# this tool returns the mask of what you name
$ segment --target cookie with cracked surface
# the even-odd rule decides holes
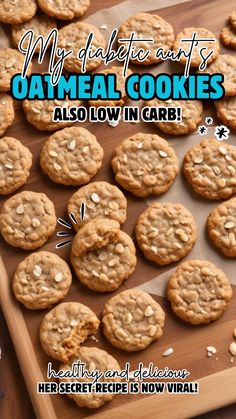
[[[33,40],[35,40],[37,36],[42,36],[45,38],[47,38],[51,30],[52,30],[57,27],[56,21],[43,13],[40,13],[36,15],[30,20],[16,25],[12,25],[11,28],[12,37],[13,43],[16,48],[18,48],[18,45],[21,38],[25,33],[25,32],[29,30],[33,30],[34,32],[34,36]],[[40,48],[38,43],[37,46],[35,50],[35,52],[39,52]],[[48,45],[48,48],[51,43],[52,43],[52,39]]]
[[[26,250],[32,250],[42,246],[54,232],[56,225],[56,217],[54,205],[44,193],[38,193],[30,191],[24,191],[16,194],[4,202],[0,215],[0,230],[3,237],[9,244],[15,247],[19,247]]]
[[[167,296],[171,304],[172,309],[178,317],[194,325],[205,324],[216,320],[221,317],[227,306],[232,296],[232,290],[228,279],[222,270],[218,268],[211,262],[203,260],[188,260],[179,266],[171,277],[168,284],[167,291]]]
[[[130,60],[136,64],[147,65],[151,65],[157,63],[161,61],[160,57],[156,58],[156,52],[160,47],[165,53],[172,47],[174,40],[174,32],[172,26],[165,20],[158,15],[151,14],[147,13],[139,13],[135,15],[128,18],[121,26],[118,33],[118,39],[128,39],[133,31],[135,34],[135,38],[141,40],[135,43],[135,49],[143,49],[145,53],[149,50],[151,51],[144,61],[141,62],[136,59]],[[154,41],[153,43],[149,43],[142,40],[144,39],[150,39]],[[122,45],[126,45],[123,42]]]
[[[127,201],[124,195],[118,187],[103,181],[93,182],[81,188],[71,196],[67,208],[68,213],[73,213],[78,223],[72,225],[76,231],[88,222],[94,219],[101,219],[108,218],[119,222],[119,224],[123,224],[126,219]],[[82,204],[84,204],[85,209],[84,216],[81,218],[81,212]]]
[[[234,49],[236,49],[236,28],[233,28],[230,24],[222,29],[220,36],[222,43],[228,47],[230,47]]]
[[[44,316],[40,329],[40,340],[43,348],[47,354],[55,359],[66,363],[72,356],[76,354],[80,347],[80,344],[84,342],[88,337],[88,336],[97,332],[100,322],[94,312],[86,306],[77,302],[64,302],[66,303],[61,303],[55,307],[48,313]]]
[[[78,127],[69,127],[52,134],[45,143],[42,150],[40,158],[40,164],[43,171],[54,182],[66,185],[83,185],[89,182],[97,173],[101,166],[104,152],[94,135],[84,128]]]
[[[165,317],[165,313],[161,307],[150,295],[143,291],[135,288],[124,291],[108,300],[104,308],[102,315],[103,332],[111,344],[118,348],[129,352],[142,350],[149,346],[153,341],[158,339],[162,336]]]
[[[232,97],[228,97],[221,99],[223,100],[216,101],[214,102],[217,112],[217,117],[226,125],[233,129],[236,129],[236,97],[234,96]]]
[[[75,22],[77,23],[72,23],[60,29],[58,33],[58,47],[73,51],[71,55],[66,58],[64,63],[64,67],[67,71],[72,72],[81,73],[81,62],[82,61],[78,60],[77,54],[78,50],[85,47],[87,39],[90,33],[94,33],[94,37],[91,44],[92,51],[95,52],[99,48],[105,48],[106,42],[102,34],[98,28],[86,22]],[[91,59],[88,59],[86,63],[86,71],[92,71],[100,65],[102,60],[99,58],[95,58]]]
[[[140,216],[135,227],[135,233],[138,244],[140,248],[143,252],[146,258],[160,265],[166,265],[177,261],[183,258],[191,251],[197,236],[197,228],[194,218],[187,208],[180,204],[166,203],[154,203],[147,208]]]
[[[211,62],[215,61],[218,56],[220,51],[220,47],[219,43],[214,34],[207,29],[200,27],[187,27],[177,34],[175,41],[173,45],[173,51],[177,54],[179,49],[185,50],[185,53],[189,52],[189,48],[190,46],[189,42],[181,42],[181,40],[188,39],[192,39],[194,32],[197,38],[208,39],[212,39],[216,41],[209,41],[201,42],[194,46],[192,53],[190,65],[192,67],[199,67],[202,61],[202,58],[199,51],[203,48],[205,49],[204,54],[207,55],[213,50],[213,54],[209,57],[207,62],[209,66]],[[187,58],[181,54],[179,62],[186,65]]]
[[[236,198],[233,198],[225,202],[224,202],[212,210],[209,215],[207,221],[207,227],[208,233],[215,246],[219,248],[226,256],[231,257],[236,257]]]
[[[13,103],[13,100],[11,96],[5,93],[0,93],[0,137],[4,134],[8,127],[12,125],[15,115]]]
[[[184,156],[183,169],[184,174],[188,182],[197,193],[206,198],[213,200],[227,199],[236,192],[236,147],[227,143],[223,143],[211,138],[202,141],[198,144],[192,147]]]
[[[134,272],[136,264],[136,251],[132,239],[124,232],[119,229],[119,223],[113,220],[105,219],[95,219],[82,227],[75,236],[72,246],[71,259],[72,265],[79,280],[90,289],[101,292],[111,292],[118,288],[125,279],[126,279]]]
[[[142,133],[138,133],[124,140],[121,144],[117,146],[114,152],[114,156],[111,163],[116,176],[116,181],[123,187],[137,196],[141,197],[145,197],[151,194],[159,195],[167,191],[171,186],[179,171],[178,159],[174,151],[164,139],[154,134]]]
[[[39,7],[48,15],[61,20],[71,20],[75,18],[78,18],[84,15],[88,8],[90,4],[90,0],[38,0]]]
[[[32,155],[29,149],[23,145],[20,141],[14,138],[8,137],[4,137],[0,139],[0,195],[6,195],[11,193],[15,191],[25,184],[29,176],[29,172],[32,164]]]
[[[216,60],[208,66],[207,67],[204,71],[201,71],[201,74],[205,73],[210,74],[220,73],[224,75],[224,80],[223,84],[225,91],[225,96],[235,96],[236,94],[236,57],[233,56],[228,54],[220,54]]]
[[[61,107],[65,108],[72,107],[78,107],[81,105],[81,101],[75,100],[47,100],[42,101],[37,99],[35,100],[29,100],[25,99],[23,102],[23,108],[26,114],[27,121],[38,129],[42,131],[56,131],[61,129],[65,127],[73,125],[75,121],[58,121],[53,122],[54,107]]]
[[[11,79],[15,74],[23,72],[22,71],[25,56],[17,50],[15,49],[9,48],[5,48],[7,49],[0,49],[0,92],[6,92],[10,90],[10,85]],[[30,62],[29,68],[27,74],[28,75],[30,74],[32,66]]]
[[[194,132],[197,128],[200,122],[202,117],[203,107],[201,101],[183,100],[171,100],[163,101],[156,98],[152,100],[145,103],[145,106],[152,107],[178,107],[182,108],[182,121],[171,121],[167,122],[163,121],[158,121],[154,123],[157,127],[167,134],[176,135],[183,135],[188,134]]]
[[[35,14],[37,10],[37,4],[36,0],[1,0],[0,5],[0,21],[4,23],[12,24],[16,24],[24,22],[30,20]]]
[[[229,16],[229,21],[232,26],[232,27],[236,29],[236,11],[233,11]]]
[[[116,359],[105,351],[100,349],[96,347],[86,347],[82,346],[77,352],[67,363],[60,366],[60,370],[64,371],[65,373],[72,370],[73,363],[81,363],[85,364],[85,369],[91,373],[96,370],[101,373],[104,373],[109,370],[112,371],[120,371],[120,367]],[[68,395],[68,397],[72,398],[79,407],[87,407],[91,409],[96,409],[110,401],[114,398],[114,394],[108,393],[98,393],[93,392],[89,393],[80,393]],[[72,378],[61,378],[60,381],[63,382],[84,382],[91,383],[93,380],[93,378],[83,377],[83,380],[78,374],[78,377]],[[110,378],[104,378],[104,376],[99,379],[99,382],[104,382],[109,383],[119,381],[120,379],[116,377]]]
[[[13,289],[16,299],[22,303],[26,307],[31,310],[48,308],[62,300],[66,295],[70,287],[72,279],[70,268],[66,262],[54,253],[42,251],[31,254],[19,263],[13,278]]]
[[[106,75],[111,74],[115,74],[116,76],[116,89],[121,92],[121,98],[117,100],[90,100],[88,105],[97,107],[102,106],[110,106],[108,107],[115,106],[122,106],[126,100],[127,98],[125,86],[125,83],[128,76],[132,74],[132,72],[129,68],[127,71],[127,75],[124,77],[122,73],[123,71],[123,67],[112,66],[111,68],[102,70],[102,71],[95,74],[104,74]]]

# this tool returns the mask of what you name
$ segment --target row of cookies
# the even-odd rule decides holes
[[[35,16],[39,7],[41,11],[42,11],[47,15],[54,18],[62,20],[71,20],[83,16],[87,10],[90,4],[90,0],[78,0],[74,1],[68,0],[19,0],[2,0],[0,6],[0,22],[14,25],[18,25],[22,24],[26,22],[30,22]]]
[[[73,241],[71,256],[72,265],[79,281],[91,289],[100,292],[111,292],[118,288],[124,280],[134,272],[136,264],[136,251],[132,240],[125,232],[121,231],[119,221],[124,222],[127,214],[117,206],[116,211],[109,213],[109,218],[101,218],[101,206],[97,205],[98,212],[93,213],[93,219],[87,220],[77,233]],[[170,203],[162,204],[154,203],[141,214],[136,225],[136,238],[139,246],[147,258],[160,265],[166,265],[180,260],[190,252],[196,240],[196,225],[193,216],[183,205]],[[71,274],[68,265],[56,255],[44,252],[30,254],[18,267],[13,282],[13,286],[16,298],[27,307],[32,309],[45,308],[59,301],[65,297],[71,284]],[[11,244],[28,249],[33,249],[42,245],[55,229],[55,217],[50,213],[53,209],[51,201],[45,199],[45,195],[32,192],[23,192],[11,198],[12,202],[6,206],[1,214],[0,221],[3,237]],[[209,234],[215,244],[228,256],[236,257],[236,199],[234,198],[213,209],[208,218],[207,223]],[[110,185],[99,181],[96,186],[103,188]],[[43,212],[44,208],[42,204],[47,207],[47,213]],[[25,225],[23,229],[19,226]],[[33,212],[33,207],[37,213]]]
[[[212,263],[204,260],[188,260],[179,265],[170,278],[167,289],[167,295],[173,310],[180,318],[193,324],[208,323],[219,318],[226,308],[232,296],[232,291],[226,275]],[[64,299],[71,285],[71,274],[70,269],[66,262],[53,253],[42,251],[30,255],[19,264],[13,278],[13,288],[16,298],[28,308],[32,310],[48,308]],[[115,331],[121,324],[118,316],[123,318],[124,327],[133,327],[136,321],[143,327],[140,323],[143,319],[148,321],[153,327],[155,322],[152,316],[154,312],[154,307],[158,307],[157,314],[161,314],[161,319],[157,316],[157,323],[161,320],[161,329],[164,324],[164,314],[157,303],[147,294],[140,290],[137,293],[145,298],[148,302],[139,314],[134,313],[135,306],[124,303],[124,309],[120,310],[122,296],[137,300],[131,295],[136,293],[135,289],[129,289],[109,299],[103,312],[103,317],[109,313],[108,323],[116,323]],[[127,342],[124,336],[130,333],[114,333],[118,339],[112,338],[117,341],[111,341],[111,331],[113,327],[109,328],[107,323],[105,327],[105,335],[114,345],[121,349],[130,351],[143,349],[162,334],[155,329],[155,333],[147,333],[151,338],[148,342],[138,339],[127,347]],[[82,343],[88,335],[96,332],[99,322],[97,322],[97,328],[91,330],[86,328],[87,335],[77,343]],[[50,314],[58,311],[59,305],[46,315],[45,318],[52,317],[56,320],[56,316]],[[72,352],[68,352],[67,358],[54,355],[56,359],[67,361]],[[113,302],[117,302],[119,315],[116,312]],[[68,347],[69,351],[73,350],[73,345]],[[63,308],[69,303],[62,303]],[[71,326],[77,326],[75,321]],[[70,318],[65,321],[75,320]],[[111,303],[112,309],[108,309]],[[67,347],[64,346],[64,354]],[[196,317],[192,318],[195,312]],[[101,248],[101,252],[106,251]],[[198,310],[194,306],[198,305]]]
[[[124,188],[135,195],[141,197],[146,197],[152,194],[159,195],[167,191],[173,183],[179,171],[179,164],[177,156],[171,146],[162,138],[154,134],[138,133],[121,142],[115,149],[111,163],[118,183]],[[43,171],[53,181],[61,184],[79,186],[90,182],[102,165],[103,149],[93,134],[84,128],[80,127],[69,127],[52,134],[45,143],[41,151],[40,164]],[[226,199],[236,192],[236,147],[226,143],[222,144],[213,139],[206,139],[191,148],[185,155],[183,163],[183,171],[186,178],[196,192],[208,199]],[[32,163],[32,154],[20,141],[10,137],[3,137],[0,143],[0,195],[7,195],[17,190],[26,183]]]

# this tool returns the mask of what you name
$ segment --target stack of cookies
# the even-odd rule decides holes
[[[90,308],[76,301],[61,302],[68,294],[72,281],[70,265],[54,253],[42,250],[29,254],[17,267],[13,280],[13,289],[16,299],[30,310],[50,309],[42,320],[40,331],[41,346],[49,356],[61,362],[60,370],[68,371],[77,360],[84,362],[88,371],[121,370],[117,360],[105,351],[94,347],[80,346],[96,333],[102,323],[104,336],[115,348],[130,352],[143,350],[162,336],[165,318],[164,310],[149,294],[136,288],[129,289],[129,278],[135,271],[137,260],[134,240],[121,229],[127,218],[126,191],[141,199],[152,195],[157,197],[174,187],[180,170],[180,162],[172,146],[161,136],[140,131],[120,142],[114,150],[111,163],[116,182],[121,188],[105,181],[92,181],[102,166],[104,151],[96,136],[87,129],[73,125],[70,121],[52,122],[54,106],[80,106],[80,101],[35,99],[22,102],[27,121],[39,130],[52,132],[42,147],[40,157],[40,166],[44,174],[54,183],[66,186],[79,187],[72,195],[67,205],[68,214],[72,217],[76,234],[73,240],[70,261],[76,276],[82,285],[96,293],[112,293],[124,283],[128,289],[108,298],[101,314],[101,322]],[[223,144],[213,139],[205,139],[188,151],[183,159],[183,173],[194,192],[209,200],[227,200],[212,210],[206,222],[209,236],[215,245],[228,257],[236,257],[236,198],[231,197],[236,193],[236,146]],[[167,297],[175,314],[184,321],[196,325],[216,320],[223,314],[232,296],[232,289],[224,272],[207,260],[186,260],[178,266],[168,283]],[[193,214],[183,205],[169,202],[161,203],[155,202],[140,215],[135,225],[135,239],[145,258],[159,267],[178,262],[190,253],[197,239],[197,227]],[[57,220],[53,202],[43,193],[24,190],[4,201],[0,215],[0,229],[4,240],[12,246],[30,251],[41,248],[54,233]],[[38,0],[39,12],[35,0],[17,0],[10,2],[2,0],[0,4],[0,21],[12,24],[12,38],[15,48],[26,30],[33,29],[35,34],[45,36],[57,25],[54,19],[71,20],[83,16],[89,6],[89,0],[48,0]],[[158,64],[161,60],[154,55],[160,46],[165,52],[172,48],[176,52],[182,44],[181,39],[191,37],[195,31],[202,38],[215,38],[214,34],[204,28],[185,27],[175,38],[172,26],[157,14],[138,13],[123,23],[119,31],[119,38],[125,38],[133,32],[140,41],[135,45],[150,53],[144,65]],[[26,184],[29,177],[33,157],[31,151],[17,139],[3,136],[0,140],[0,195],[10,195]],[[219,41],[214,43],[206,41],[204,47],[212,52],[205,73],[223,73],[226,98],[216,103],[217,115],[226,124],[235,129],[236,113],[236,58],[226,54],[221,55]],[[13,101],[9,94],[11,77],[22,70],[23,56],[15,49],[0,50],[0,134],[2,137],[14,119]],[[75,21],[59,29],[59,47],[75,51],[65,62],[65,71],[81,73],[81,64],[75,54],[84,45],[89,33],[94,32],[93,49],[107,45],[99,29],[85,22]],[[157,129],[168,135],[181,136],[195,132],[202,118],[203,106],[200,101],[162,101],[154,98],[144,106],[176,106],[182,108],[182,122],[156,122]],[[71,394],[77,405],[96,409],[112,399],[112,394]],[[89,106],[122,106],[127,99],[125,92],[125,80],[122,76],[120,67],[113,66],[103,72],[116,74],[122,99],[112,102],[90,101]],[[192,69],[198,68],[200,63],[199,51],[196,47],[191,64]],[[87,70],[92,71],[101,64],[101,59],[88,60]],[[236,19],[233,12],[230,18],[231,37]],[[148,45],[142,38],[153,38],[154,42]],[[225,29],[220,37],[224,42],[227,34]],[[183,56],[180,61],[184,66],[187,60]],[[141,65],[139,61],[134,59],[132,64]],[[105,381],[117,381],[116,377]],[[80,381],[71,378],[65,380]]]

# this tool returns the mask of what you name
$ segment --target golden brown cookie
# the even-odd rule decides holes
[[[158,339],[162,336],[165,317],[165,314],[161,307],[150,295],[143,291],[135,288],[133,288],[120,293],[108,300],[104,308],[102,315],[103,332],[111,344],[118,348],[129,352],[142,350],[149,346],[154,341]]]
[[[193,216],[183,205],[170,203],[154,203],[147,208],[140,216],[136,224],[135,233],[138,244],[145,256],[147,258],[160,265],[166,265],[180,260],[190,252],[196,240],[197,234],[197,227]]]
[[[52,100],[27,100],[27,99],[23,101],[23,108],[25,112],[26,116],[28,122],[33,125],[38,129],[42,131],[56,131],[65,127],[73,125],[75,121],[68,121],[64,120],[64,121],[53,122],[54,107],[62,107],[67,108],[74,107],[78,107],[81,105],[81,101],[75,100],[56,100],[58,99]]]
[[[236,192],[236,147],[227,143],[223,143],[211,138],[209,138],[192,147],[186,154],[184,158],[183,171],[185,176],[192,187],[197,193],[209,199],[226,199]]]
[[[104,152],[94,135],[84,128],[76,126],[74,127],[65,128],[51,135],[45,143],[42,150],[40,158],[40,164],[43,172],[49,176],[52,181],[66,185],[82,185],[87,183],[94,177],[101,166]]]
[[[95,219],[84,225],[78,232],[73,240],[71,258],[72,265],[79,280],[90,289],[100,292],[111,292],[118,288],[124,280],[128,278],[134,271],[136,264],[136,251],[132,239],[124,232],[119,229],[119,222],[107,219]]]
[[[18,265],[13,278],[13,290],[16,298],[26,307],[31,310],[47,308],[54,304],[55,304],[64,299],[71,285],[72,278],[69,266],[65,261],[55,254],[44,251],[41,251],[31,254],[27,257]]]
[[[234,49],[236,49],[236,28],[233,28],[230,24],[222,29],[220,36],[222,43],[228,47],[230,47]]]
[[[29,171],[31,167],[32,163],[32,155],[29,149],[23,145],[20,141],[14,138],[9,137],[5,137],[0,139],[0,195],[6,195],[11,193],[15,191],[25,184],[29,176]]]
[[[126,139],[116,147],[111,164],[116,176],[116,181],[123,187],[137,196],[145,197],[151,194],[159,195],[167,191],[171,186],[179,171],[178,159],[174,151],[164,139],[154,134],[142,133],[138,133]]]
[[[59,48],[65,48],[73,51],[72,55],[68,56],[65,60],[64,67],[67,71],[72,72],[81,73],[81,62],[77,56],[78,50],[85,47],[87,39],[90,33],[93,33],[94,37],[92,41],[92,45],[93,53],[98,47],[105,48],[106,42],[102,34],[98,28],[86,22],[76,22],[63,27],[59,30],[58,45]],[[86,71],[90,71],[98,67],[101,63],[101,58],[94,58],[92,59],[87,59],[86,66]]]
[[[73,362],[76,366],[77,362],[85,364],[85,369],[91,373],[96,370],[100,373],[106,373],[106,371],[120,371],[120,367],[116,359],[109,354],[107,352],[96,347],[86,347],[82,346],[77,352],[67,363],[60,366],[60,370],[64,371],[65,373],[72,370]],[[110,401],[114,398],[114,394],[110,393],[98,393],[92,392],[90,393],[76,393],[68,394],[69,397],[73,399],[78,406],[82,407],[86,407],[92,409],[96,409]],[[89,383],[93,382],[93,378],[85,377],[81,378],[78,373],[78,377],[68,378],[63,378],[59,380],[62,382],[78,382]],[[103,376],[99,379],[99,383],[110,383],[120,381],[120,378],[115,377],[113,378],[107,378]]]
[[[211,262],[203,260],[189,260],[180,264],[168,282],[167,296],[171,304],[172,309],[176,315],[185,321],[195,325],[212,322],[221,317],[227,306],[232,296],[232,290],[228,279],[222,270],[218,268]]]
[[[67,362],[70,358],[76,354],[80,347],[80,344],[84,342],[91,334],[96,333],[100,323],[97,317],[92,310],[83,304],[76,302],[67,302],[59,304],[55,307],[44,316],[40,329],[40,340],[43,348],[48,355],[62,362]]]
[[[182,39],[192,39],[194,32],[197,38],[206,39],[214,39],[215,42],[208,41],[204,42],[199,42],[197,46],[194,46],[192,53],[190,65],[192,67],[199,67],[202,61],[202,58],[200,54],[200,50],[204,47],[204,56],[206,56],[212,51],[214,52],[207,61],[208,65],[212,62],[215,61],[218,56],[220,51],[220,47],[219,43],[214,34],[207,29],[200,27],[187,27],[177,34],[175,41],[173,45],[173,50],[176,54],[180,48],[187,53],[190,47],[190,42],[181,42]],[[179,62],[185,64],[187,60],[186,56],[181,55]]]
[[[25,56],[17,50],[15,49],[8,48],[4,49],[0,49],[0,92],[6,92],[10,90],[10,85],[11,79],[15,74],[20,73],[22,72],[24,60]],[[31,71],[32,65],[30,62],[29,69],[26,75],[29,75]]]
[[[97,107],[102,106],[122,106],[126,100],[127,98],[125,87],[125,82],[127,77],[132,74],[132,72],[129,68],[127,71],[127,75],[124,77],[122,73],[123,71],[123,67],[120,67],[114,66],[108,69],[104,69],[100,72],[99,72],[95,74],[115,74],[116,76],[116,89],[120,91],[121,93],[121,99],[119,100],[90,100],[88,105]]]
[[[4,23],[12,24],[16,24],[24,22],[30,20],[35,14],[37,10],[37,4],[36,0],[1,0],[0,3],[0,21]]]
[[[174,41],[174,32],[172,26],[166,21],[158,15],[154,14],[144,13],[139,13],[135,15],[128,18],[121,26],[118,33],[118,39],[125,39],[130,38],[132,32],[136,33],[135,34],[135,39],[140,38],[140,42],[135,42],[135,51],[142,48],[146,53],[147,49],[151,51],[145,61],[140,62],[136,59],[132,60],[135,64],[149,65],[160,62],[162,58],[156,58],[156,52],[158,48],[162,48],[164,52],[171,49]],[[154,41],[153,43],[144,41],[141,39],[150,39]],[[119,45],[126,45],[123,42]]]
[[[224,86],[226,96],[235,96],[236,94],[236,57],[233,56],[228,54],[220,54],[216,60],[212,63],[203,71],[201,71],[201,74],[206,73],[213,74],[218,73],[223,74],[224,78],[223,86]]]
[[[14,46],[17,48],[20,40],[24,33],[29,30],[33,30],[34,32],[34,40],[36,39],[35,38],[41,35],[42,36],[46,39],[49,34],[51,30],[57,27],[56,21],[48,16],[42,13],[40,13],[36,15],[30,20],[16,25],[11,25],[12,38]],[[40,48],[38,44],[34,52],[39,52]],[[52,40],[51,40],[48,46],[51,44]]]
[[[226,97],[221,100],[217,101],[214,102],[217,112],[217,116],[222,122],[228,126],[233,129],[236,129],[236,96],[231,96],[233,97]]]
[[[39,7],[48,15],[62,20],[71,20],[75,18],[78,18],[84,15],[88,8],[90,4],[90,0],[38,0]]]
[[[71,196],[67,208],[68,213],[73,213],[78,223],[72,225],[76,231],[86,223],[94,219],[102,219],[106,218],[115,220],[122,224],[126,221],[127,201],[123,193],[116,186],[104,181],[100,181],[98,182],[94,182],[82,187]],[[84,205],[84,213],[83,218],[81,213],[82,205]]]
[[[182,121],[171,121],[167,122],[163,121],[158,121],[154,123],[157,127],[167,134],[176,135],[183,135],[192,133],[196,130],[200,122],[202,117],[203,107],[201,101],[193,100],[171,100],[163,101],[156,98],[152,100],[145,103],[145,106],[154,107],[181,107],[182,111]]]
[[[4,134],[8,127],[12,125],[15,115],[13,103],[13,100],[11,96],[5,93],[0,93],[0,137]]]
[[[56,225],[56,217],[54,205],[44,193],[38,193],[30,191],[24,191],[16,194],[4,202],[0,215],[0,228],[3,238],[11,245],[15,247],[19,247],[26,250],[32,250],[42,246],[54,232]]]
[[[214,244],[227,256],[232,257],[236,257],[236,198],[233,198],[224,202],[212,210],[208,217],[207,222],[207,227],[208,233]]]

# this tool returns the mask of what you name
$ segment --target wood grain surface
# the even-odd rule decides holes
[[[167,364],[171,369],[185,368],[190,369],[192,380],[211,375],[231,367],[229,354],[226,349],[232,338],[232,330],[235,326],[235,315],[236,293],[234,288],[233,301],[222,319],[208,326],[193,328],[179,321],[172,313],[167,302],[163,299],[159,299],[167,314],[165,334],[158,344],[151,345],[146,351],[139,353],[125,354],[111,346],[100,333],[98,337],[99,341],[98,346],[103,347],[116,356],[122,366],[128,358],[134,368],[140,360],[145,363],[154,362],[160,369]],[[0,367],[0,417],[6,419],[31,419],[35,417],[7,329],[3,315],[0,319],[0,343],[2,350],[2,356]],[[33,151],[34,160],[30,178],[24,190],[43,191],[54,201],[58,216],[64,217],[66,213],[66,203],[71,195],[76,189],[53,184],[40,172],[38,159],[41,148],[49,134],[38,131],[27,123],[20,104],[16,102],[16,117],[13,125],[6,134],[18,138]],[[17,264],[27,253],[18,249],[14,249],[0,239],[1,254],[7,271],[8,279],[6,283],[6,295],[17,310],[9,314],[8,322],[14,325],[14,316],[18,310],[27,330],[17,330],[14,338],[23,346],[20,350],[22,359],[25,344],[22,339],[29,333],[32,346],[32,354],[36,355],[36,363],[35,367],[44,373],[49,358],[42,351],[38,337],[38,328],[45,311],[32,312],[21,307],[15,301],[9,288],[11,280]],[[160,10],[161,16],[168,19],[177,32],[185,26],[205,26],[218,35],[226,20],[228,14],[233,9],[234,1],[224,2],[220,0],[205,1],[200,0]],[[155,128],[148,124],[137,125],[120,123],[118,128],[114,129],[103,124],[90,124],[86,122],[83,126],[89,128],[97,137],[105,151],[103,166],[94,180],[107,180],[114,183],[114,177],[110,168],[110,160],[114,147],[124,138],[141,130],[147,132],[156,132]],[[77,300],[89,305],[99,316],[104,303],[110,296],[106,294],[99,295],[86,289],[75,278],[66,301]],[[157,266],[145,260],[138,251],[138,265],[136,271],[122,286],[118,291],[138,285],[158,275]],[[52,403],[58,418],[73,419],[87,416],[93,413],[85,409],[78,409],[72,400],[57,395],[52,397]],[[145,202],[126,193],[128,200],[128,218],[123,229],[133,237],[133,227],[138,216],[146,206]],[[113,402],[99,410],[99,414],[109,417],[109,409],[121,406],[125,403],[134,401],[134,397],[126,396],[117,396]],[[105,7],[109,7],[121,2],[114,0],[92,0],[89,15]],[[231,418],[236,417],[236,405],[211,414],[206,415],[210,418]],[[210,344],[214,344],[218,350],[217,357],[206,358],[206,346]],[[160,356],[168,346],[175,346],[174,355],[166,361]],[[55,234],[44,247],[45,250],[55,251],[55,245],[58,239]],[[68,261],[70,248],[66,247],[56,252]],[[216,400],[215,404],[209,403],[210,409],[221,405]],[[158,7],[158,1],[153,0],[154,9]],[[91,346],[95,343],[91,341],[87,343]],[[134,409],[134,418],[138,416]],[[184,137],[179,141],[185,141]]]

